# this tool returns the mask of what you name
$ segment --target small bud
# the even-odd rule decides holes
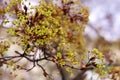
[[[43,75],[46,77],[49,75],[44,71]]]
[[[28,9],[26,5],[24,5],[25,14],[27,14],[27,9]]]
[[[92,57],[91,56],[90,61],[94,61],[96,58],[97,57]]]

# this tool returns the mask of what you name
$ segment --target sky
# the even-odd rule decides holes
[[[119,39],[120,39],[120,31],[119,33],[120,25],[120,0],[87,0],[84,2],[86,6],[88,6],[90,10],[89,23],[89,24],[93,25],[94,28],[98,29],[99,32],[101,36],[103,36],[106,40],[111,41],[115,41]],[[95,32],[93,31],[92,33],[92,30],[88,27],[86,27],[86,31],[85,33],[89,35],[91,38],[95,38],[96,36]]]

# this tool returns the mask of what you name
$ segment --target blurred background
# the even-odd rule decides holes
[[[111,65],[120,68],[120,31],[120,0],[81,0],[84,5],[88,7],[90,12],[89,17],[89,21],[87,25],[86,24],[85,32],[83,33],[85,40],[87,50],[94,49],[92,48],[97,48],[105,55],[106,63],[107,65]],[[1,77],[0,75],[0,80],[46,80],[46,78],[42,77],[41,78],[42,74],[41,75],[40,70],[37,68],[36,68],[29,72],[30,73],[23,71],[19,71],[12,74],[17,74],[19,73],[18,77],[14,78],[14,76],[6,76],[6,74],[11,70],[4,68],[8,66],[4,66],[1,70],[0,68],[0,72],[3,71],[4,73]],[[57,72],[57,68],[54,68],[54,64],[50,63],[46,63],[49,64],[50,64],[48,70],[50,74],[52,74],[55,79],[56,80],[61,80],[60,74],[58,70]],[[101,80],[98,77],[98,75],[89,71],[85,74],[88,74],[87,78],[84,80]],[[37,5],[37,0],[28,0],[30,1],[32,5]],[[5,3],[3,2],[8,0],[0,0],[0,5],[3,6],[5,6],[1,3]],[[14,44],[11,48],[13,49],[17,46],[15,45]],[[3,26],[8,27],[10,24],[6,25]],[[112,80],[107,78],[103,80]],[[120,80],[120,78],[115,79],[118,80]],[[0,33],[3,34],[4,31]],[[44,66],[47,68],[48,68],[48,66]],[[28,2],[25,3],[28,4]],[[58,3],[57,3],[58,5],[60,4]],[[92,76],[95,75],[97,76]],[[68,80],[70,79],[65,79]],[[49,78],[48,80],[50,80]],[[81,80],[80,78],[79,80]]]
[[[86,42],[86,47],[89,49],[94,48],[98,48],[105,56],[106,64],[113,66],[115,67],[113,68],[119,68],[120,70],[120,31],[119,33],[120,27],[120,0],[82,0],[83,3],[87,6],[88,6],[90,11],[89,22],[85,29],[85,33],[84,34]],[[120,78],[116,78],[118,79],[114,79],[116,80],[120,80]],[[107,77],[105,80],[109,80]],[[97,79],[92,79],[95,80],[99,80]],[[120,74],[117,75],[120,76]],[[91,78],[87,79],[90,80],[90,79]],[[113,78],[112,80],[114,80]]]
[[[120,0],[104,0],[106,1],[102,0],[82,0],[83,3],[87,6],[88,6],[90,11],[89,22],[85,29],[85,33],[84,34],[86,42],[86,47],[88,47],[88,49],[94,48],[94,47],[99,49],[101,49],[99,50],[103,52],[108,59],[108,55],[112,57],[110,58],[113,59],[113,63],[117,65],[118,64],[119,66],[120,62],[120,58],[119,60],[120,54],[120,31],[119,33],[120,27]]]

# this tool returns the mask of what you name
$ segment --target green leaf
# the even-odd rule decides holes
[[[62,57],[62,55],[59,51],[57,54],[57,57],[61,59]]]

